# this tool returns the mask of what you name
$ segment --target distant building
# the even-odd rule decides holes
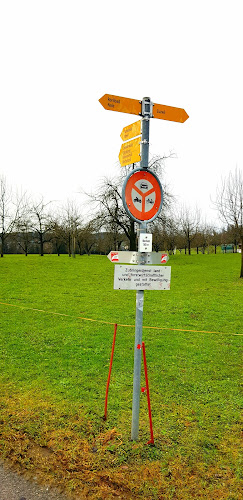
[[[235,249],[235,245],[233,244],[225,244],[221,245],[222,254],[223,253],[234,253]]]

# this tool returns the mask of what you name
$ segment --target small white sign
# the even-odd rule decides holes
[[[146,233],[141,233],[139,236],[139,243],[138,250],[141,252],[152,252],[152,234]]]
[[[139,266],[119,265],[115,265],[114,284],[114,289],[129,290],[170,290],[171,272],[171,267],[167,266]]]

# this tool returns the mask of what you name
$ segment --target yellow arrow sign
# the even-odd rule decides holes
[[[100,98],[99,101],[103,107],[107,110],[109,110],[127,113],[139,115],[141,112],[141,101],[133,99],[117,96],[106,94]]]
[[[122,132],[121,132],[120,136],[123,141],[126,141],[141,134],[141,120],[140,120],[136,122],[123,128]]]
[[[119,159],[121,166],[124,166],[129,165],[133,163],[139,162],[141,158],[140,157],[140,137],[134,139],[123,144],[122,144],[119,155]]]
[[[142,115],[141,108],[141,101],[137,100],[113,95],[106,94],[100,98],[99,101],[106,110],[109,110],[127,113],[138,115]],[[153,104],[153,117],[155,118],[178,122],[184,123],[189,117],[185,110],[181,108],[172,107],[160,104]]]
[[[156,118],[172,121],[177,122],[184,123],[189,117],[185,110],[181,108],[174,107],[158,104],[154,104],[153,107],[153,117]]]

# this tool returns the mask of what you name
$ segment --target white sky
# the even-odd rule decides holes
[[[213,198],[222,177],[237,167],[243,169],[242,128],[243,104],[243,80],[242,59],[243,37],[241,0],[179,0],[121,1],[107,0],[93,2],[53,0],[0,0],[0,174],[4,174],[11,185],[21,187],[35,197],[43,195],[46,201],[55,200],[65,203],[67,199],[80,199],[79,191],[95,189],[102,177],[117,172],[118,155],[122,143],[120,134],[123,127],[137,121],[138,116],[104,110],[98,100],[105,93],[137,99],[150,96],[153,102],[184,108],[190,117],[184,124],[152,119],[150,127],[150,153],[161,155],[174,151],[178,157],[167,161],[165,178],[171,189],[181,202],[201,208],[209,223],[215,219],[215,211],[211,209],[210,194]]]

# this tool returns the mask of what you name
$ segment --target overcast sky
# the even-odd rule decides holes
[[[21,187],[35,197],[43,195],[46,201],[57,200],[64,203],[68,199],[79,199],[78,191],[95,189],[101,178],[119,172],[118,157],[122,142],[120,135],[122,128],[139,119],[134,115],[105,111],[98,99],[105,94],[110,94],[138,99],[149,96],[153,102],[186,109],[189,118],[184,124],[151,118],[150,129],[150,154],[163,155],[173,151],[177,157],[166,162],[165,180],[181,203],[201,208],[209,221],[215,220],[215,211],[211,209],[210,196],[214,197],[222,176],[243,166],[242,129],[243,103],[243,81],[242,58],[243,37],[242,22],[242,0],[208,0],[200,1],[190,0],[110,1],[94,2],[51,0],[0,0],[0,175],[4,174],[11,185]]]

